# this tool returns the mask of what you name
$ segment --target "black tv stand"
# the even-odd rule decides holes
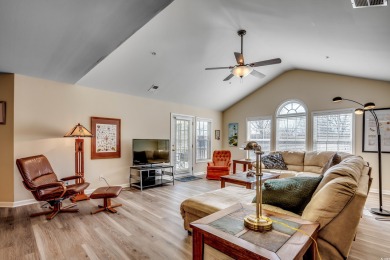
[[[169,165],[155,164],[148,164],[146,165],[139,165],[130,167],[130,173],[129,180],[130,188],[134,187],[139,188],[142,192],[143,188],[146,188],[158,186],[161,186],[165,184],[172,183],[174,186],[174,177],[173,166]]]

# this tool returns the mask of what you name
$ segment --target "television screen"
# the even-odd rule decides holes
[[[170,156],[169,149],[170,141],[167,139],[133,139],[133,165],[140,165],[155,164],[170,163]]]

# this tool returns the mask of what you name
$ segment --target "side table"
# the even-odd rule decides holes
[[[252,168],[252,163],[256,161],[253,160],[240,159],[236,160],[233,160],[233,174],[237,173],[236,172],[236,165],[238,164],[242,164],[243,166],[243,172],[246,172],[248,167],[249,170],[253,169]]]
[[[309,236],[316,240],[318,234],[319,224],[290,216],[269,211],[263,210],[263,214],[274,220],[273,226],[273,230],[265,233],[257,232],[245,228],[243,221],[244,216],[255,213],[256,208],[252,205],[246,205],[239,203],[230,207],[212,214],[201,219],[194,221],[190,225],[193,230],[193,259],[198,260],[203,259],[204,253],[204,243],[231,257],[237,259],[301,259],[305,254],[309,254],[310,259],[316,259],[317,254],[313,240]],[[305,234],[286,227],[285,224],[303,231]]]

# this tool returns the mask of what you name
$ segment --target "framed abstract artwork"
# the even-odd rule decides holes
[[[121,133],[121,120],[119,119],[108,118],[96,117],[91,117],[91,130],[93,135],[91,143],[91,159],[98,159],[117,158],[121,158],[121,141],[120,137]]]
[[[375,120],[373,116],[370,111],[365,110],[363,116],[363,152],[377,152],[378,148],[377,129]],[[381,147],[382,153],[390,153],[390,108],[385,108],[381,109],[374,109],[375,114],[376,114],[378,119],[381,136]]]
[[[238,140],[238,123],[229,123],[228,126],[228,140],[229,146],[236,146],[237,148]]]

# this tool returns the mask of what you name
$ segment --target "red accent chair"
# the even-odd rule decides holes
[[[229,175],[230,171],[231,161],[231,152],[227,150],[217,150],[213,152],[213,161],[208,163],[207,169],[207,173],[206,177],[207,179],[220,180],[220,177],[225,175]]]
[[[83,176],[76,175],[63,178],[59,181],[47,158],[42,155],[28,157],[17,159],[16,162],[17,166],[22,177],[25,188],[31,192],[37,201],[47,201],[50,205],[50,210],[29,215],[32,217],[43,215],[47,215],[47,219],[49,220],[55,217],[60,212],[78,212],[78,209],[70,209],[77,205],[73,203],[62,208],[62,201],[83,191],[89,186],[89,183],[85,182]],[[78,180],[80,183],[65,185],[65,182],[72,181]]]

